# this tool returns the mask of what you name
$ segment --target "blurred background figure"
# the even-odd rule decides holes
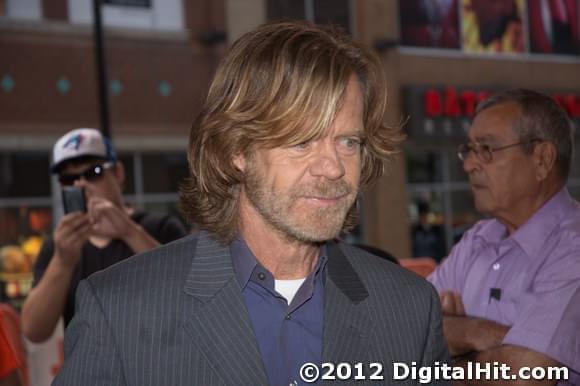
[[[152,214],[125,206],[121,192],[125,177],[124,165],[118,160],[110,142],[96,129],[81,128],[68,132],[54,144],[52,173],[56,174],[62,189],[73,186],[80,189],[81,210],[72,211],[63,216],[56,227],[53,237],[46,240],[40,252],[34,268],[34,285],[23,307],[22,314],[23,331],[27,338],[34,342],[42,342],[51,336],[60,317],[64,317],[65,327],[73,316],[75,292],[79,281],[98,271],[136,254],[184,236],[187,232],[179,220],[169,215]]]
[[[430,211],[429,203],[425,201],[419,201],[417,204],[418,215],[416,224],[412,226],[412,240],[413,244],[412,253],[412,257],[430,257],[439,262],[444,256],[446,252],[444,234],[444,230],[442,226],[436,222],[436,217]]]
[[[531,51],[539,53],[578,54],[580,50],[579,2],[576,0],[527,0],[528,13]]]

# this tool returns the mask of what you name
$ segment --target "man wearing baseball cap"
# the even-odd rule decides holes
[[[39,254],[34,271],[34,285],[23,307],[22,320],[24,334],[33,342],[42,342],[51,336],[61,315],[67,325],[74,312],[74,296],[79,281],[94,273],[131,256],[184,236],[186,231],[181,223],[173,216],[149,214],[129,207],[124,204],[121,190],[125,177],[124,165],[118,160],[109,140],[96,129],[80,128],[67,133],[56,142],[53,149],[51,173],[57,174],[60,186],[75,186],[83,189],[87,212],[75,211],[64,215],[57,224],[53,236],[45,242]]]

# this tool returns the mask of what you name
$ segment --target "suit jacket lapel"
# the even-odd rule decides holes
[[[369,339],[373,324],[362,302],[369,296],[367,290],[340,248],[337,243],[330,243],[328,249],[327,278],[325,288],[324,328],[323,347],[323,362],[332,362],[337,363],[345,361],[366,358],[369,354]]]
[[[234,274],[229,247],[221,245],[203,231],[199,237],[191,269],[183,291],[196,299],[185,324],[186,331],[214,369],[223,379],[226,384],[267,385],[268,381],[261,356],[241,291]]]

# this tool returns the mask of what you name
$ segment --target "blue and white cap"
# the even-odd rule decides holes
[[[51,173],[58,173],[64,163],[72,160],[76,160],[86,158],[101,158],[107,161],[111,161],[115,162],[117,158],[110,141],[97,130],[92,128],[80,128],[71,131],[62,136],[55,144],[53,150]]]

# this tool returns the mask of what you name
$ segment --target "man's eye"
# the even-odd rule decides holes
[[[299,150],[306,150],[308,149],[310,145],[310,141],[306,141],[301,143],[300,143],[293,146],[294,149]]]
[[[347,138],[341,138],[339,141],[339,145],[343,148],[349,150],[355,150],[359,148],[361,144],[361,140],[357,138],[349,137],[345,137]]]
[[[492,151],[492,147],[489,145],[485,144],[481,144],[480,147],[480,151],[487,153],[491,153]]]

